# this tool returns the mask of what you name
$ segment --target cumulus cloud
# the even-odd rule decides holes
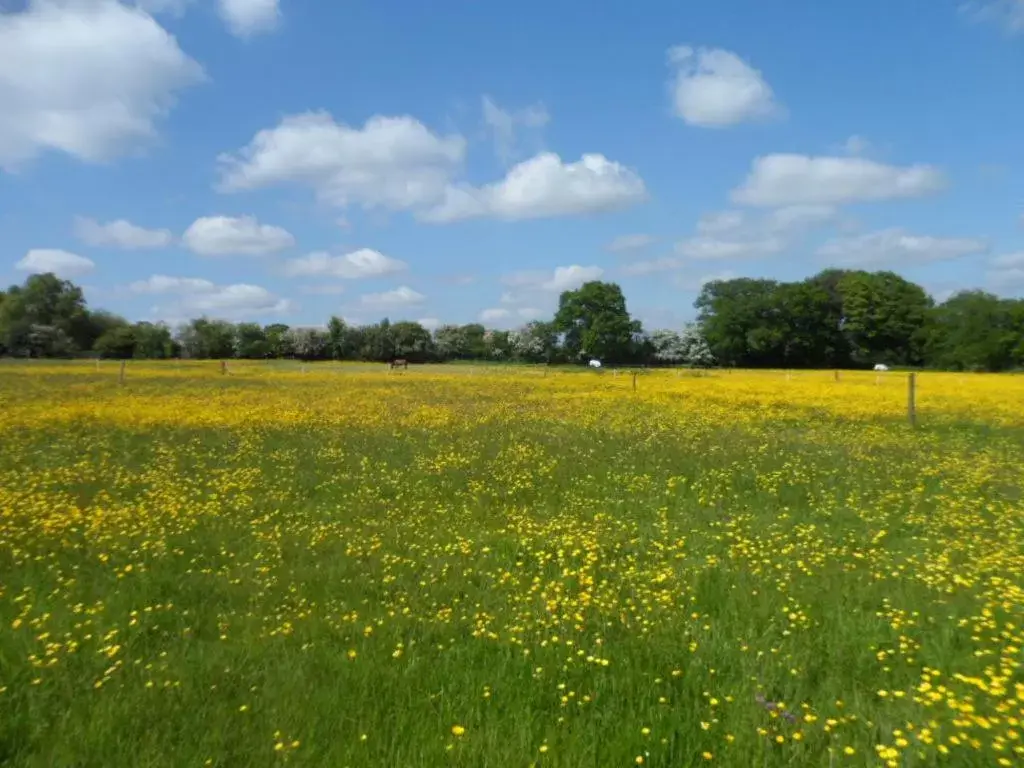
[[[260,224],[254,216],[231,217],[218,216],[200,218],[191,224],[182,237],[184,245],[195,253],[202,255],[265,255],[286,249],[295,244],[294,237],[286,230],[277,226]]]
[[[0,151],[0,168],[10,170],[46,150],[58,150],[83,161],[100,162],[137,149],[156,136],[156,122],[172,109],[179,91],[204,79],[203,68],[180,49],[175,38],[147,14],[112,0],[69,2],[65,0],[31,0],[24,11],[0,14]]]
[[[970,255],[982,254],[988,250],[987,241],[974,238],[946,238],[911,234],[900,228],[891,228],[859,236],[834,239],[823,244],[817,251],[817,255],[836,265],[883,267],[897,268],[950,260]]]
[[[855,157],[814,157],[792,154],[776,154],[756,158],[750,173],[742,185],[732,192],[733,202],[747,205],[767,207],[801,205],[826,205],[920,197],[942,191],[946,185],[945,176],[940,170],[931,165],[893,166]]]
[[[247,37],[257,34],[271,31],[276,28],[280,17],[279,0],[218,0],[218,10],[221,17],[230,32],[234,35],[240,37]]]
[[[170,245],[173,241],[173,236],[169,229],[148,229],[140,227],[122,219],[102,224],[93,219],[85,217],[75,217],[74,230],[77,237],[89,245],[100,247],[107,246],[120,248],[128,250],[161,248]]]
[[[512,311],[505,308],[490,308],[482,310],[479,314],[479,320],[485,323],[506,320],[512,316]]]
[[[467,185],[447,186],[443,203],[419,215],[422,220],[437,223],[484,217],[514,220],[588,214],[621,209],[645,200],[648,194],[643,181],[634,171],[599,154],[586,154],[578,161],[565,164],[557,154],[545,152],[514,166],[502,181],[480,187]]]
[[[385,292],[365,294],[360,297],[360,302],[364,307],[381,309],[400,308],[418,305],[426,301],[426,296],[406,286],[401,286],[395,289]]]
[[[675,113],[690,125],[713,128],[723,127],[782,115],[784,111],[776,101],[773,91],[760,72],[749,65],[735,53],[720,49],[681,46],[670,49],[667,59],[676,72],[670,85]]]
[[[91,272],[95,267],[94,262],[89,259],[61,249],[32,249],[20,260],[14,265],[18,270],[33,273],[45,273],[50,272],[63,279],[74,278]]]
[[[441,326],[441,320],[433,317],[427,317],[425,318],[421,318],[416,321],[418,323],[426,329],[432,331]]]
[[[348,279],[353,279],[384,276],[404,271],[409,266],[404,262],[387,256],[373,249],[363,248],[343,255],[334,255],[320,251],[311,253],[306,256],[288,261],[285,266],[285,273],[290,276],[312,276],[317,275]]]
[[[536,129],[545,126],[550,118],[543,104],[537,104],[515,111],[510,111],[502,108],[486,94],[482,99],[483,120],[494,141],[496,154],[501,162],[506,163],[511,161],[516,151],[516,134],[519,129]]]
[[[485,216],[510,220],[591,213],[622,208],[647,198],[644,183],[634,171],[599,154],[586,154],[578,162],[564,163],[557,154],[544,152],[514,166],[501,181],[479,187],[456,181],[465,156],[466,140],[460,135],[439,136],[410,116],[370,118],[361,129],[338,123],[327,113],[317,112],[285,117],[277,127],[260,131],[241,152],[221,155],[219,190],[226,192],[255,189],[287,182],[311,187],[322,201],[341,207],[357,204],[364,207],[414,211],[421,220],[440,223]]]
[[[155,313],[170,317],[183,318],[201,314],[206,314],[227,319],[234,319],[271,314],[280,314],[290,310],[290,302],[275,295],[263,287],[247,284],[218,285],[206,279],[176,277],[157,274],[145,280],[132,283],[129,288],[133,293],[166,295],[172,297],[172,303],[153,308]]]
[[[596,266],[588,266],[572,265],[555,267],[553,274],[541,282],[538,287],[543,290],[560,293],[569,290],[574,290],[587,282],[600,279],[605,271],[601,268]]]
[[[648,234],[628,234],[619,236],[615,238],[605,246],[606,250],[615,253],[627,253],[642,250],[655,243],[657,239],[653,236]]]
[[[222,155],[220,188],[224,191],[250,190],[285,183],[295,183],[311,187],[323,201],[339,206],[352,204],[401,210],[433,205],[443,199],[445,187],[465,156],[465,141],[460,135],[438,136],[413,117],[372,117],[359,129],[337,122],[325,112],[310,112],[284,118],[277,127],[259,131],[247,147],[233,155]]]
[[[744,211],[726,210],[703,215],[698,222],[696,235],[676,244],[675,253],[684,260],[737,260],[772,256],[781,253],[792,246],[807,232],[835,222],[839,213],[834,207],[826,205],[792,205],[756,215]],[[634,265],[635,274],[647,274],[672,268],[672,259],[662,259]]]

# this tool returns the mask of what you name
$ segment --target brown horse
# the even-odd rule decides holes
[[[400,358],[397,358],[389,362],[389,370],[394,370],[400,368],[408,370],[408,360]]]

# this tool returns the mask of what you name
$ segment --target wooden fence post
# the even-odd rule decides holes
[[[908,419],[912,427],[916,425],[916,373],[910,372],[908,379],[908,398],[907,405]]]
[[[840,373],[837,369],[835,372],[834,370],[834,381],[839,383],[840,379]]]
[[[632,375],[632,387],[634,392],[638,391],[637,390],[637,372],[634,371]]]
[[[126,360],[122,359],[120,364],[119,379],[119,384],[123,386],[125,382],[126,368]]]

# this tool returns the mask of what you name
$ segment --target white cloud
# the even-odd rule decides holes
[[[723,260],[765,257],[780,253],[787,247],[787,242],[782,237],[770,236],[754,240],[735,240],[698,236],[677,243],[675,249],[678,254],[686,259],[699,260]]]
[[[111,0],[72,2],[65,0],[31,0],[24,11],[0,14],[0,167],[8,170],[46,150],[58,150],[84,161],[99,162],[137,149],[156,135],[156,121],[171,109],[177,92],[204,79],[202,68],[179,48],[176,40],[149,15]]]
[[[677,283],[683,290],[695,292],[699,292],[706,283],[720,280],[725,281],[731,280],[738,277],[737,273],[730,270],[708,274],[697,277],[686,276],[682,275],[677,279]]]
[[[684,262],[682,259],[673,257],[663,257],[655,259],[638,261],[627,265],[622,268],[622,274],[629,276],[644,276],[674,270],[680,268]]]
[[[428,317],[426,318],[421,318],[416,321],[418,323],[426,329],[432,331],[441,326],[441,320],[437,318]]]
[[[149,230],[122,219],[102,224],[93,219],[84,217],[75,217],[74,228],[76,236],[84,242],[93,246],[110,246],[126,249],[145,249],[167,247],[173,240],[173,236],[169,229]]]
[[[1012,253],[1004,254],[994,257],[991,261],[992,266],[1000,268],[1024,268],[1024,251]]]
[[[285,117],[277,127],[260,131],[240,153],[221,155],[220,189],[226,192],[259,188],[282,183],[299,183],[313,188],[322,201],[342,207],[352,204],[396,210],[412,210],[424,221],[447,222],[476,217],[492,217],[510,220],[581,214],[621,209],[646,198],[645,184],[634,171],[599,154],[585,154],[578,162],[564,163],[557,154],[543,152],[511,168],[503,180],[481,187],[453,183],[465,155],[466,140],[459,135],[438,136],[412,117],[371,117],[361,129],[334,122],[330,115],[320,112]]]
[[[464,158],[466,141],[460,136],[438,136],[412,117],[371,117],[361,129],[336,122],[325,112],[310,112],[284,118],[277,127],[259,131],[246,148],[235,154],[221,156],[221,190],[228,191],[255,189],[283,183],[296,183],[312,187],[323,201],[342,207],[355,203],[365,206],[401,210],[434,205],[443,200],[445,188]]]
[[[764,119],[783,114],[783,110],[776,101],[772,90],[760,72],[749,65],[734,53],[726,50],[680,46],[669,49],[668,63],[676,69],[671,88],[675,113],[689,124],[704,127],[723,127],[754,120]]]
[[[279,298],[262,287],[248,284],[234,284],[225,286],[217,287],[212,291],[195,293],[184,298],[182,306],[186,311],[206,313],[227,317],[252,315],[254,313],[281,313],[289,310],[290,304],[287,300]]]
[[[286,230],[278,226],[260,224],[254,216],[231,217],[219,216],[199,218],[191,224],[182,237],[184,245],[195,253],[202,255],[225,255],[230,254],[253,255],[263,255],[280,251],[291,247],[295,242],[294,237]]]
[[[444,202],[420,215],[421,219],[431,222],[448,222],[479,217],[490,217],[513,220],[587,214],[621,209],[646,199],[647,194],[644,182],[634,171],[599,154],[585,154],[578,162],[564,163],[556,153],[544,152],[514,166],[502,181],[480,187],[465,185],[447,187]]]
[[[911,234],[899,228],[892,228],[854,237],[834,239],[822,245],[817,251],[817,255],[837,265],[862,266],[883,266],[896,268],[949,260],[986,252],[989,246],[984,240],[972,238],[944,238]]]
[[[776,255],[793,246],[801,235],[836,221],[838,213],[834,207],[825,205],[794,205],[773,210],[756,216],[744,211],[726,210],[703,215],[697,223],[697,235],[676,244],[675,252],[684,259],[697,260],[722,260],[755,258]],[[671,268],[671,258],[636,265],[633,274],[647,274]]]
[[[329,284],[317,284],[304,286],[299,289],[301,293],[309,295],[318,295],[327,296],[340,295],[346,292],[346,286],[339,284]]]
[[[888,165],[860,158],[842,157],[814,157],[792,154],[774,154],[755,159],[749,176],[732,194],[733,201],[742,204],[767,207],[801,205],[833,205],[846,203],[920,197],[938,192],[945,188],[946,180],[942,172],[933,166],[917,165],[902,167]]]
[[[288,311],[292,305],[288,300],[279,298],[261,286],[246,284],[217,285],[208,280],[200,278],[185,278],[162,275],[154,275],[146,280],[133,283],[128,288],[133,292],[143,294],[156,294],[172,296],[174,300],[170,305],[154,307],[154,313],[167,317],[188,318],[201,314],[230,319],[235,319],[270,314],[280,314]]]
[[[552,276],[539,285],[542,290],[560,293],[564,291],[576,289],[586,282],[600,279],[604,272],[602,268],[595,266],[586,266],[573,265],[564,267],[556,267]]]
[[[232,34],[239,37],[246,37],[256,34],[273,30],[277,25],[280,15],[279,0],[218,0],[218,7],[219,13],[225,24]]]
[[[213,291],[217,287],[210,281],[199,278],[186,278],[166,276],[157,274],[143,281],[138,281],[131,283],[128,289],[135,293],[152,294],[159,294],[181,292],[196,292]]]
[[[516,272],[502,276],[501,281],[504,285],[512,288],[538,291],[557,292],[576,289],[585,282],[599,279],[604,274],[604,270],[597,266],[589,266],[571,265],[557,267],[551,272],[540,270]],[[502,298],[502,303],[518,303],[518,297],[511,293],[506,292]]]
[[[977,20],[997,23],[1001,25],[1011,34],[1024,32],[1024,0],[973,0],[961,4],[961,10]]]
[[[867,153],[872,147],[871,143],[864,137],[857,135],[852,135],[846,141],[843,146],[843,150],[848,154],[852,156],[858,156]]]
[[[426,296],[406,286],[402,286],[393,290],[379,293],[366,294],[360,297],[360,302],[364,307],[375,308],[398,308],[418,305],[425,301]]]
[[[333,256],[326,252],[320,251],[311,253],[306,256],[288,261],[285,266],[285,273],[290,276],[303,276],[320,275],[346,279],[353,279],[384,276],[404,271],[408,266],[405,262],[395,259],[369,248],[362,248],[347,254]]]
[[[619,236],[615,238],[605,246],[606,250],[617,253],[622,253],[641,250],[646,248],[656,242],[656,238],[648,234],[628,234]]]
[[[484,123],[493,135],[496,153],[501,162],[506,163],[511,161],[516,149],[516,133],[518,128],[536,129],[545,126],[550,118],[548,113],[542,104],[536,104],[514,112],[510,112],[500,107],[489,97],[485,95],[482,99],[482,109]]]
[[[745,225],[747,220],[746,216],[742,211],[726,210],[703,214],[698,221],[697,228],[698,234],[706,236],[715,236],[735,233]]]
[[[508,309],[502,308],[488,308],[490,309],[485,309],[479,313],[479,320],[482,322],[492,322],[506,320],[512,316],[512,312]]]
[[[32,249],[14,265],[19,270],[32,273],[42,273],[51,272],[63,279],[77,277],[91,272],[95,266],[94,262],[89,259],[70,252],[58,249]]]

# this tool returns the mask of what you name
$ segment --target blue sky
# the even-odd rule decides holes
[[[597,277],[621,283],[632,312],[654,328],[688,321],[702,280],[733,275],[800,278],[829,265],[895,269],[942,298],[955,288],[980,287],[1013,297],[1024,294],[1024,0],[871,0],[828,4],[816,0],[616,3],[353,0],[7,0],[0,6],[0,281],[20,282],[28,272],[48,267],[86,287],[89,303],[138,319],[178,321],[198,314],[316,326],[335,313],[358,323],[388,317],[511,327],[553,311],[559,291]]]

